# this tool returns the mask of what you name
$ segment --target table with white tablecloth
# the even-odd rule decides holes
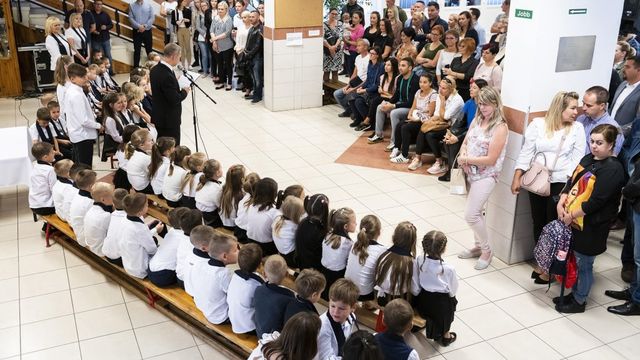
[[[32,158],[30,153],[31,141],[27,127],[14,127],[10,128],[0,128],[0,186],[23,185],[28,185],[32,167]]]

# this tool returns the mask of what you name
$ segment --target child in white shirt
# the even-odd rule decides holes
[[[69,210],[69,222],[76,236],[76,241],[82,246],[86,246],[84,230],[84,217],[93,204],[93,200],[91,196],[91,192],[93,185],[96,183],[97,173],[91,170],[82,170],[76,175],[75,183],[79,190],[77,194],[75,194],[71,202]]]
[[[114,185],[102,182],[99,182],[94,185],[91,193],[94,203],[87,212],[84,219],[84,229],[85,241],[93,253],[99,256],[103,256],[102,247],[107,234],[113,208],[113,197]]]
[[[227,294],[232,275],[232,272],[225,266],[237,263],[239,246],[235,237],[214,230],[210,227],[204,226],[212,232],[212,238],[209,245],[209,252],[210,260],[207,262],[200,262],[195,265],[191,274],[194,287],[193,292],[194,301],[196,305],[203,313],[207,320],[214,324],[221,324],[229,322],[228,312],[229,308],[227,302]]]
[[[111,214],[106,238],[104,240],[102,248],[102,252],[110,263],[123,267],[119,244],[122,237],[124,225],[126,221],[126,213],[124,210],[123,200],[128,194],[127,190],[120,188],[113,192],[112,200],[114,208],[114,210]]]
[[[234,231],[236,227],[235,220],[237,216],[237,211],[239,202],[244,196],[243,185],[245,174],[245,167],[242,165],[233,165],[228,170],[226,174],[226,178],[222,188],[220,200],[219,214],[223,227],[228,230]]]
[[[184,206],[192,209],[196,208],[195,198],[197,186],[199,179],[202,175],[202,171],[206,160],[206,154],[200,152],[196,152],[189,156],[185,160],[185,169],[187,171],[180,185],[180,191],[182,191],[182,196],[179,202],[180,206]]]
[[[356,325],[354,312],[356,306],[359,290],[357,286],[350,280],[342,278],[336,281],[331,287],[329,291],[329,307],[327,311],[320,316],[321,324],[321,328],[318,337],[318,359],[322,360],[333,359],[339,359],[339,355],[343,353],[340,345],[344,345],[345,340],[350,336]]]
[[[303,202],[300,198],[293,196],[287,196],[284,200],[280,209],[282,214],[276,217],[272,225],[272,234],[273,240],[278,251],[285,259],[289,267],[293,268],[297,267],[295,259],[295,234],[301,219],[305,214]]]
[[[332,284],[337,280],[344,277],[348,258],[353,243],[348,234],[355,231],[357,226],[355,214],[353,210],[345,207],[331,212],[329,218],[331,230],[323,242],[322,247],[322,256],[321,261],[322,267],[321,272],[324,274],[327,281],[327,286],[322,295],[324,299],[328,299],[328,291]]]
[[[134,190],[147,194],[153,194],[153,189],[150,184],[149,167],[151,163],[151,156],[148,154],[152,151],[153,141],[151,135],[147,129],[139,129],[132,134],[130,142],[125,146],[125,155],[128,161],[126,166],[127,178]]]
[[[149,167],[149,174],[151,185],[153,189],[153,193],[157,195],[162,195],[162,189],[165,177],[168,171],[170,164],[170,158],[175,149],[175,140],[171,137],[160,137],[154,144],[151,153],[151,163]]]
[[[149,259],[156,253],[157,247],[154,236],[163,229],[164,225],[159,222],[152,230],[147,226],[143,219],[148,209],[148,204],[146,195],[139,193],[134,193],[126,196],[123,201],[124,208],[127,215],[119,247],[124,268],[129,275],[142,279],[147,276]]]
[[[257,173],[250,173],[245,178],[242,186],[244,193],[243,197],[239,201],[236,207],[236,213],[234,234],[240,243],[248,243],[247,230],[246,232],[248,220],[247,216],[249,207],[251,203],[256,183],[261,179]]]
[[[185,274],[187,267],[187,259],[193,252],[194,247],[191,242],[190,238],[191,232],[196,226],[203,224],[202,215],[200,211],[196,209],[187,209],[188,211],[181,215],[179,219],[182,232],[182,235],[178,232],[177,237],[179,238],[178,243],[178,247],[176,253],[176,268],[175,268],[178,285],[184,289]]]
[[[257,272],[262,260],[262,250],[257,244],[247,244],[241,248],[238,254],[238,264],[240,269],[235,271],[230,282],[227,294],[227,299],[229,318],[234,333],[241,334],[250,333],[255,334],[256,326],[254,320],[255,309],[253,305],[254,296],[256,288],[265,282],[264,280]]]
[[[194,290],[197,285],[195,279],[201,275],[197,274],[195,269],[197,265],[202,263],[205,264],[210,260],[209,251],[209,247],[214,229],[205,225],[198,225],[191,230],[190,239],[193,249],[191,253],[187,254],[183,271],[184,285],[185,291],[192,296],[194,295]]]
[[[219,179],[223,176],[220,162],[211,158],[205,162],[202,176],[200,176],[198,184],[196,188],[195,200],[196,208],[202,212],[205,224],[215,228],[222,227],[222,222],[219,214],[220,200],[222,193],[222,186]]]
[[[246,227],[248,240],[261,246],[263,252],[263,256],[277,254],[277,249],[273,241],[272,232],[272,225],[275,219],[279,214],[279,210],[275,208],[275,203],[278,189],[276,181],[271,178],[264,178],[256,183],[254,195],[251,200],[251,204],[247,210]]]
[[[77,192],[73,185],[73,181],[71,180],[70,171],[73,165],[73,161],[66,159],[58,161],[54,166],[54,169],[57,180],[52,189],[52,195],[55,211],[59,218],[63,220],[67,217],[62,216],[62,212],[65,193],[68,191]]]
[[[176,274],[177,250],[180,243],[183,239],[184,234],[180,225],[180,218],[189,210],[183,207],[171,209],[167,214],[169,222],[170,228],[160,243],[157,252],[151,259],[149,263],[149,271],[148,276],[150,281],[157,286],[162,287],[167,287],[176,283]]]
[[[57,180],[55,172],[52,164],[55,158],[55,150],[51,144],[44,142],[33,144],[31,150],[32,154],[38,161],[34,164],[30,180],[29,189],[29,206],[33,212],[39,215],[48,215],[55,214],[54,202],[52,195],[52,190]]]
[[[185,146],[177,146],[171,156],[171,161],[164,179],[162,187],[162,194],[168,205],[175,208],[180,206],[179,202],[182,196],[181,185],[187,172],[184,168],[183,165],[185,161],[191,154],[191,150]]]

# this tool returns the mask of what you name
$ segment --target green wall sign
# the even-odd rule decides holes
[[[515,17],[520,18],[528,19],[532,19],[533,12],[532,10],[520,9],[515,9]]]

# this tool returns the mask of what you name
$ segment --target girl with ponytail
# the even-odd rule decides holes
[[[247,234],[248,218],[248,209],[253,200],[253,198],[255,187],[258,181],[260,181],[260,176],[256,173],[250,173],[245,177],[242,187],[244,194],[243,198],[239,202],[237,206],[237,215],[235,221],[236,229],[235,227],[234,234],[240,243],[248,243],[249,241]]]
[[[278,191],[276,203],[276,209],[280,209],[284,201],[287,197],[291,195],[296,197],[302,200],[305,198],[304,188],[300,185],[292,185],[283,190]]]
[[[236,227],[235,221],[237,214],[238,206],[244,195],[243,188],[243,184],[245,176],[245,167],[242,165],[233,165],[228,169],[225,181],[222,187],[222,192],[220,202],[220,209],[219,213],[223,226],[225,229],[234,231]]]
[[[328,231],[329,207],[329,200],[327,196],[323,194],[314,194],[316,195],[304,197],[304,205],[307,217],[301,221],[296,232],[295,238],[296,254],[296,261],[300,269],[313,268],[319,271],[322,267],[321,261],[322,253],[322,244]]]
[[[418,273],[420,288],[416,307],[419,314],[427,321],[426,332],[426,337],[434,340],[446,347],[456,340],[456,333],[449,331],[454,318],[457,303],[456,294],[458,287],[457,275],[453,266],[443,261],[442,257],[446,249],[447,239],[444,233],[434,230],[427,233],[424,237],[422,243],[424,254],[423,258],[418,268]]]
[[[131,187],[126,170],[126,166],[128,162],[128,160],[125,155],[125,144],[129,143],[134,132],[140,129],[137,125],[128,125],[124,127],[122,135],[122,142],[118,145],[118,149],[114,156],[118,162],[118,168],[115,173],[113,181],[116,189],[121,188],[129,191]]]
[[[151,153],[151,162],[149,166],[149,176],[154,194],[161,196],[164,179],[168,171],[170,164],[170,157],[175,149],[175,139],[171,137],[160,137],[154,145],[153,145]]]
[[[222,193],[222,184],[219,179],[223,176],[221,164],[218,160],[210,159],[205,162],[202,175],[200,176],[196,190],[195,200],[196,208],[202,212],[204,223],[214,228],[222,227],[222,222],[219,214],[220,200]]]
[[[322,295],[323,298],[328,301],[329,289],[337,279],[344,277],[349,253],[353,243],[348,234],[355,231],[357,226],[355,213],[352,209],[344,207],[337,210],[332,210],[329,216],[331,227],[331,231],[322,244],[321,271],[325,276],[327,283]]]
[[[191,154],[191,150],[185,146],[178,146],[171,155],[167,173],[165,176],[162,187],[162,195],[167,202],[168,205],[175,208],[180,206],[179,202],[182,196],[181,184],[187,172],[184,168],[183,164],[186,158],[188,158]]]
[[[284,258],[290,268],[296,268],[295,255],[295,234],[299,224],[304,214],[303,200],[295,196],[291,195],[285,198],[280,209],[282,213],[274,221],[272,225],[272,234],[274,242],[278,251]]]
[[[387,249],[377,242],[381,232],[381,221],[374,215],[366,215],[361,221],[357,239],[349,253],[345,275],[345,277],[353,281],[358,287],[360,291],[359,300],[364,302],[365,308],[370,309],[376,308],[374,291],[375,273],[376,264],[380,255]]]
[[[141,192],[147,194],[153,194],[153,188],[151,187],[149,173],[149,166],[151,163],[151,156],[148,154],[151,152],[154,142],[148,130],[144,129],[139,129],[132,134],[131,139],[126,145],[125,150],[125,156],[128,160],[126,168],[127,174],[127,178],[131,185],[137,192]]]
[[[206,154],[201,152],[197,152],[192,154],[183,160],[183,163],[187,171],[180,184],[180,189],[182,192],[182,196],[180,200],[180,205],[191,209],[195,209],[195,195],[199,179],[202,175],[204,164],[206,160]]]

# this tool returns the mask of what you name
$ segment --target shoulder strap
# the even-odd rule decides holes
[[[561,141],[556,151],[555,156],[556,154],[552,167],[548,170],[553,171],[554,171],[560,153],[563,145],[565,141],[567,136],[566,132],[565,130],[565,134],[562,135]]]

